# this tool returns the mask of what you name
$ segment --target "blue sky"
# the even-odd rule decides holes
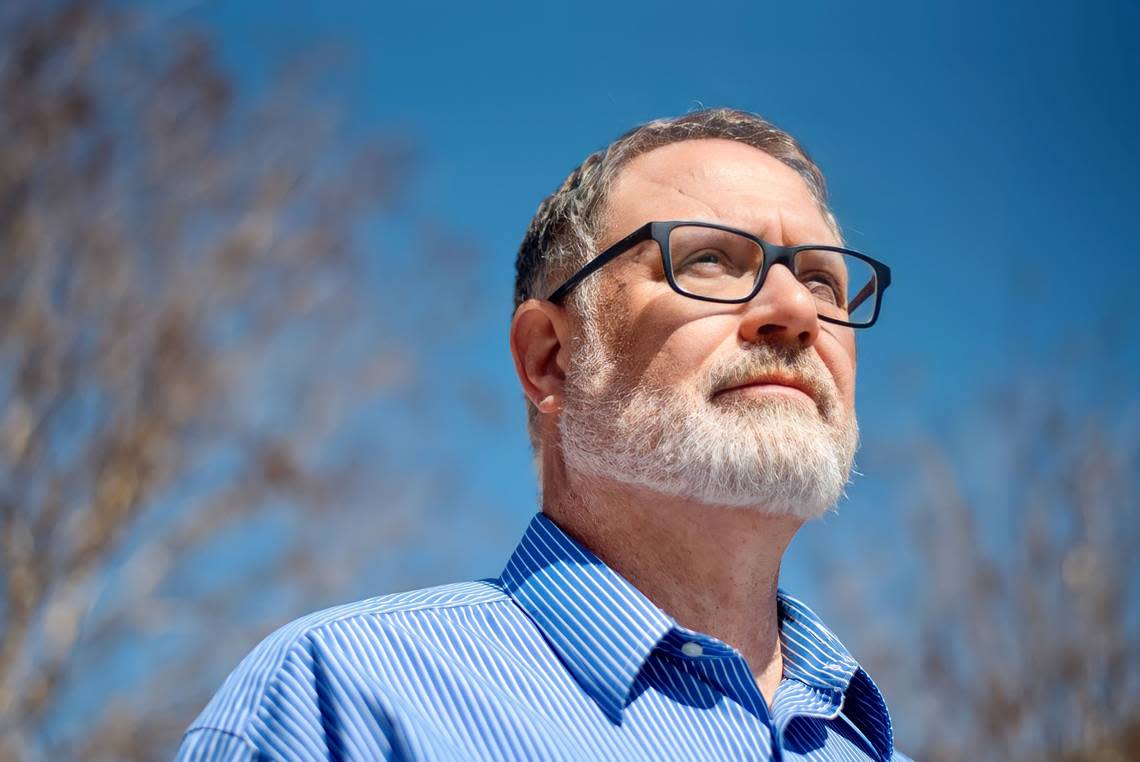
[[[1140,276],[1136,242],[1140,231],[1140,102],[1135,93],[1140,74],[1140,2],[1126,2],[790,3],[432,3],[251,1],[194,3],[177,11],[217,31],[224,60],[253,88],[282,60],[321,49],[342,55],[328,95],[356,130],[388,129],[410,137],[421,165],[409,194],[477,248],[487,266],[474,277],[488,298],[457,322],[452,350],[433,360],[428,388],[448,422],[449,436],[422,442],[422,453],[453,462],[467,485],[455,526],[482,533],[482,542],[463,545],[456,569],[470,577],[496,575],[536,504],[521,402],[506,347],[515,251],[535,207],[583,157],[639,122],[704,106],[733,106],[758,112],[798,136],[825,170],[835,209],[851,245],[891,264],[895,276],[879,325],[860,336],[859,412],[869,457],[839,514],[805,530],[785,561],[784,585],[796,592],[818,586],[821,552],[875,553],[898,536],[906,517],[888,506],[892,475],[890,458],[874,457],[920,433],[949,433],[1009,378],[1048,376],[1079,408],[1131,404],[1140,375],[1140,344],[1132,317]],[[489,416],[459,402],[447,378],[474,374]],[[447,582],[425,567],[423,582]]]
[[[334,53],[324,99],[342,110],[351,132],[389,131],[410,142],[419,168],[406,193],[410,218],[387,215],[370,231],[380,271],[403,252],[423,216],[445,221],[448,232],[483,265],[470,276],[483,299],[430,305],[427,320],[387,327],[411,344],[424,329],[453,334],[429,360],[416,406],[372,409],[359,425],[384,432],[408,460],[431,459],[455,474],[455,485],[412,484],[401,494],[450,495],[431,519],[448,524],[442,548],[395,555],[356,587],[360,595],[497,574],[537,504],[522,407],[506,344],[515,252],[535,207],[583,157],[640,122],[705,106],[732,106],[758,112],[799,137],[826,173],[836,213],[851,245],[891,264],[894,277],[879,324],[860,335],[858,406],[864,441],[860,472],[839,512],[804,529],[785,559],[783,585],[816,605],[836,554],[851,560],[870,577],[895,565],[892,554],[905,541],[908,516],[897,454],[922,436],[940,439],[961,456],[960,469],[986,493],[1001,494],[1001,444],[987,427],[995,393],[1032,378],[1079,411],[1140,422],[1140,334],[1133,314],[1140,285],[1140,147],[1140,44],[1140,1],[1098,2],[800,3],[425,3],[169,0],[159,16],[204,24],[216,35],[223,60],[251,93],[285,60]],[[457,390],[454,378],[474,380]]]
[[[1135,2],[955,4],[723,3],[440,4],[338,3],[252,0],[193,4],[183,13],[217,31],[225,61],[253,87],[281,60],[322,50],[341,55],[328,99],[346,110],[351,127],[392,129],[411,138],[422,166],[410,194],[478,248],[488,266],[476,277],[489,299],[462,321],[453,350],[435,360],[434,377],[473,372],[498,416],[481,416],[449,402],[446,385],[435,389],[454,426],[448,452],[471,485],[472,528],[484,510],[519,532],[535,505],[521,403],[505,346],[515,250],[536,205],[586,155],[636,123],[702,106],[736,106],[763,114],[800,137],[828,176],[834,207],[852,245],[890,263],[895,275],[879,325],[860,336],[859,410],[868,447],[947,428],[1009,376],[1043,372],[1063,379],[1076,404],[1094,405],[1113,393],[1122,400],[1137,377],[1137,332],[1129,322],[1140,272],[1136,256],[1140,113],[1134,87],[1140,72],[1140,4]],[[826,525],[831,535],[891,534],[893,518],[876,509],[882,474],[866,467],[847,504]],[[495,573],[515,536],[507,530],[461,562],[472,575]],[[785,564],[785,578],[811,586],[813,527]]]

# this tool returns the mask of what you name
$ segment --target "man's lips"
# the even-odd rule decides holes
[[[759,377],[727,387],[716,392],[713,397],[728,393],[756,395],[769,394],[779,394],[801,398],[805,398],[814,404],[818,403],[807,385],[796,379],[787,376],[773,375]]]

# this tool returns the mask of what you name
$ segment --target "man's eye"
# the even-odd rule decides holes
[[[729,256],[722,251],[715,249],[703,249],[687,255],[679,265],[675,265],[675,271],[679,272],[684,271],[691,272],[695,274],[705,273],[710,274],[718,274],[732,269],[732,262]]]
[[[819,272],[801,276],[801,280],[817,300],[842,307],[844,302],[842,290],[836,280],[828,274]]]

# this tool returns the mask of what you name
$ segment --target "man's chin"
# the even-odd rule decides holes
[[[564,457],[568,466],[579,473],[698,502],[807,519],[823,515],[839,499],[849,471],[852,433],[845,424],[832,425],[810,400],[784,393],[724,394],[712,396],[642,391],[625,398],[588,399],[585,395],[566,395],[561,422]]]

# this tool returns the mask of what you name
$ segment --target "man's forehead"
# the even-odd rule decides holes
[[[708,219],[751,229],[760,226],[766,233],[782,232],[819,237],[831,232],[805,181],[794,169],[761,150],[740,142],[723,139],[685,140],[657,148],[633,158],[619,173],[611,190],[606,214],[609,237],[619,238],[631,229],[652,219]]]

